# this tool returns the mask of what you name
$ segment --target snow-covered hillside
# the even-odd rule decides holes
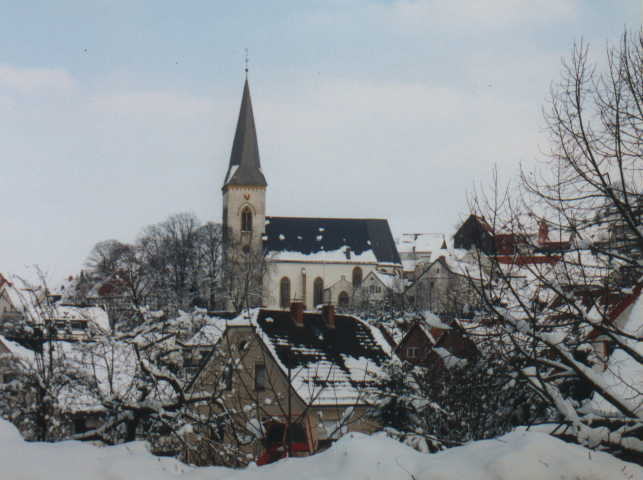
[[[357,434],[348,435],[326,452],[307,458],[288,459],[268,466],[234,470],[220,467],[192,468],[171,459],[155,457],[148,453],[143,442],[103,448],[73,441],[52,444],[24,442],[17,431],[10,423],[0,420],[0,477],[9,480],[140,480],[152,478],[156,480],[281,480],[285,478],[305,478],[309,480],[353,480],[364,479],[377,480],[396,479],[443,480],[477,479],[484,480],[549,480],[572,479],[595,480],[643,480],[643,469],[635,465],[622,462],[606,454],[589,451],[581,447],[567,444],[541,433],[533,432],[514,432],[495,440],[482,441],[436,454],[421,454],[382,435],[368,436]]]

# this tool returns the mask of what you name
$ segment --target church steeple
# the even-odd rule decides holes
[[[229,166],[225,179],[223,189],[230,185],[245,186],[267,187],[267,183],[261,170],[259,153],[248,80],[246,77],[243,93],[239,116],[230,159]]]

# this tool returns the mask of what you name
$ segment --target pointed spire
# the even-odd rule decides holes
[[[268,186],[261,169],[256,132],[249,88],[248,79],[246,78],[244,85],[242,100],[228,170],[223,186],[234,185]]]

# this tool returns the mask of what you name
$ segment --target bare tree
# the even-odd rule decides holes
[[[472,208],[485,214],[496,235],[496,254],[488,258],[480,254],[478,269],[486,272],[484,285],[477,288],[489,312],[474,329],[548,404],[555,407],[562,434],[587,445],[641,457],[643,391],[638,378],[629,377],[599,354],[598,344],[608,344],[630,368],[640,372],[643,358],[636,346],[643,338],[630,325],[614,322],[614,308],[640,287],[643,271],[640,260],[643,247],[641,216],[643,209],[643,39],[625,32],[618,46],[608,48],[606,71],[599,70],[591,61],[588,46],[582,42],[575,46],[569,59],[563,63],[562,80],[552,86],[551,99],[545,115],[551,139],[551,150],[543,171],[521,173],[521,189],[509,192],[496,187],[490,196],[478,195]],[[505,245],[502,253],[499,248],[498,232],[504,232]]]

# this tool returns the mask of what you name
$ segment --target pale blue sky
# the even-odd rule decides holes
[[[3,196],[0,272],[25,273],[24,265],[39,264],[56,280],[78,269],[94,243],[110,237],[132,242],[142,227],[180,211],[193,211],[203,220],[220,220],[220,189],[230,150],[242,86],[244,47],[250,50],[250,78],[263,166],[268,182],[268,213],[275,215],[388,217],[395,232],[450,232],[466,210],[466,190],[487,179],[495,162],[507,176],[521,163],[533,164],[547,147],[540,112],[551,81],[559,75],[561,57],[568,55],[574,39],[587,38],[600,59],[606,42],[615,40],[625,26],[635,30],[641,26],[641,0],[558,0],[244,1],[0,1],[0,150],[3,170],[0,185]]]

